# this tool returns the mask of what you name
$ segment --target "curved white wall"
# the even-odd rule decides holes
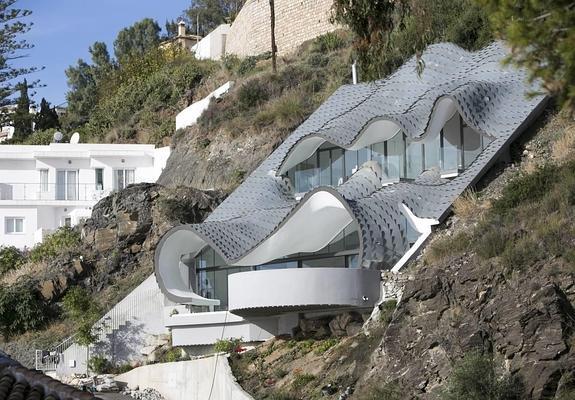
[[[313,310],[313,306],[330,307],[371,307],[378,301],[380,293],[380,271],[364,269],[334,268],[294,268],[290,269],[255,271],[233,274],[228,277],[229,305],[229,311],[247,314],[251,311],[265,310],[273,314],[273,308],[279,311],[288,308],[292,311],[297,308]]]

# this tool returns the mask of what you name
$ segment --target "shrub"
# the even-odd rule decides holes
[[[257,62],[257,58],[253,56],[248,56],[240,61],[237,67],[237,71],[238,75],[243,76],[247,75],[255,69]]]
[[[461,399],[472,400],[521,400],[524,391],[524,387],[521,380],[518,376],[511,376],[507,374],[498,376],[496,372],[495,364],[492,358],[477,352],[472,352],[467,354],[459,361],[454,366],[448,381],[447,386],[442,396],[442,400],[457,400]]]
[[[91,357],[88,363],[89,369],[97,374],[105,374],[112,373],[114,369],[113,365],[108,359],[103,356],[99,355],[94,355],[96,356]]]
[[[274,377],[278,379],[281,379],[288,375],[288,371],[285,371],[287,370],[280,368],[278,368],[274,370]]]
[[[11,270],[17,269],[23,264],[25,260],[25,256],[20,250],[13,246],[0,246],[0,276]]]
[[[384,302],[380,305],[379,306],[380,313],[379,318],[380,316],[380,321],[386,326],[391,322],[393,315],[394,312],[397,306],[397,302],[395,299],[391,299]]]
[[[335,32],[329,32],[319,36],[313,40],[312,45],[312,52],[322,53],[326,53],[334,51],[340,49],[346,45],[346,41],[342,36]]]
[[[46,237],[43,242],[35,246],[29,253],[29,259],[33,262],[39,262],[51,259],[65,251],[70,250],[79,244],[81,240],[79,231],[69,227],[60,228],[52,234]]]
[[[531,173],[515,178],[503,189],[502,196],[493,203],[493,208],[494,212],[501,214],[507,213],[512,209],[525,202],[537,200],[541,198],[548,193],[550,188],[555,182],[558,176],[556,167],[550,165],[546,165]]]
[[[266,86],[263,82],[258,79],[254,79],[244,84],[238,89],[237,96],[238,105],[242,111],[246,111],[261,104],[269,100],[269,94]]]
[[[321,355],[334,346],[338,343],[338,340],[334,338],[330,338],[325,340],[324,340],[316,347],[315,351],[314,351],[316,355]]]
[[[425,254],[425,262],[429,264],[441,261],[448,256],[460,253],[468,249],[471,242],[470,236],[463,231],[452,236],[446,236],[435,241],[430,245]]]
[[[228,353],[237,352],[240,347],[242,342],[242,338],[233,338],[229,339],[217,340],[214,346],[214,352],[219,353]]]
[[[292,385],[295,389],[299,389],[305,386],[316,379],[315,375],[309,374],[297,374],[295,377],[294,382],[293,380]]]
[[[36,330],[42,328],[49,319],[51,310],[48,305],[41,297],[32,281],[20,281],[15,284],[7,287],[0,287],[0,333],[7,339],[30,330]]]
[[[502,260],[504,265],[509,268],[514,269],[526,267],[538,261],[541,255],[541,250],[536,242],[534,242],[531,238],[528,237],[524,238],[520,238],[519,240],[508,243],[502,255]]]
[[[77,325],[76,342],[82,345],[88,345],[94,343],[97,338],[93,330],[93,326],[101,314],[101,309],[97,303],[95,303],[92,297],[86,290],[79,287],[74,287],[68,290],[62,301],[62,306],[67,316]]]
[[[169,349],[162,354],[161,355],[159,359],[159,362],[164,363],[175,362],[179,361],[182,357],[182,351],[180,348],[176,347],[170,347]]]
[[[507,240],[507,236],[500,225],[491,222],[487,222],[481,227],[476,230],[474,237],[474,247],[478,255],[483,259],[487,259],[501,255],[505,249]]]

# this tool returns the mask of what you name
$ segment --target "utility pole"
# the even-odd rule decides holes
[[[275,39],[275,7],[274,0],[269,0],[270,6],[270,11],[271,33],[271,41],[272,63],[272,70],[274,74],[277,73],[277,49]]]

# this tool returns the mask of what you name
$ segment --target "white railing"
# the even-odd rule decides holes
[[[48,183],[44,184],[38,183],[0,183],[0,201],[5,200],[15,200],[20,201],[27,200],[50,201],[97,201],[110,194],[111,191],[97,188],[95,184],[60,184]]]
[[[90,345],[89,349],[84,346],[86,353],[97,353],[105,356],[109,359],[113,361],[115,357],[114,338],[114,334],[120,329],[132,320],[146,314],[153,314],[161,316],[163,311],[163,295],[157,286],[141,290],[137,288],[117,304],[98,321],[93,325],[92,332],[96,339],[94,344]],[[69,337],[49,350],[36,350],[35,365],[37,370],[48,371],[55,371],[62,367],[63,355],[66,350],[76,343],[76,334]]]

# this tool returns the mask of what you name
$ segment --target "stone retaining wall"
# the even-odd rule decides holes
[[[302,43],[325,33],[335,30],[337,27],[329,22],[333,0],[275,0],[276,26],[276,43],[279,54],[286,54],[294,50]],[[227,54],[235,54],[242,57],[257,55],[271,50],[270,27],[270,8],[268,0],[248,0],[232,24],[227,40],[226,49]]]

